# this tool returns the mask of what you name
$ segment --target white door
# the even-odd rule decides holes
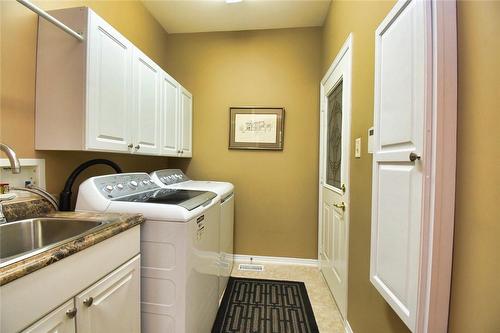
[[[68,301],[29,327],[22,331],[24,333],[76,333],[75,318],[76,313],[75,311],[74,302],[73,298]]]
[[[77,333],[100,333],[119,332],[140,333],[140,257],[139,255],[125,264],[75,297],[76,306],[78,315],[77,324]]]
[[[135,127],[133,137],[134,152],[140,154],[149,154],[158,155],[160,151],[160,119],[161,95],[160,86],[162,78],[162,70],[150,59],[139,50],[135,48],[133,62],[133,101],[134,105],[133,118]]]
[[[347,279],[349,212],[349,169],[350,147],[350,117],[351,62],[351,36],[346,42],[323,79],[321,83],[320,150],[320,170],[319,245],[319,256],[321,264],[321,270],[333,295],[343,317],[346,318],[347,310]]]
[[[161,154],[168,156],[177,156],[179,151],[178,146],[179,138],[178,129],[179,115],[180,111],[179,110],[180,106],[179,102],[180,92],[179,94],[180,85],[171,76],[164,72],[162,74],[162,95],[161,118]]]
[[[428,55],[432,50],[427,44],[431,25],[426,23],[430,16],[430,1],[400,1],[376,30],[375,79],[375,99],[374,122],[375,137],[373,158],[371,262],[370,277],[372,283],[411,330],[415,329],[418,301],[421,229],[422,230],[423,171],[426,161],[423,157],[424,149],[424,120],[429,96],[426,92],[427,88],[432,87],[432,74]]]
[[[130,116],[132,109],[132,98],[131,93],[132,85],[132,61],[133,45],[117,31],[98,16],[90,13],[90,22],[88,42],[89,44],[87,78],[87,114],[86,125],[87,137],[86,148],[93,150],[128,151],[131,143],[131,121]]]
[[[180,157],[192,157],[192,95],[185,88],[181,87],[180,108]]]

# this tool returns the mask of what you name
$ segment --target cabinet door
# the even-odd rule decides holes
[[[134,258],[80,294],[75,299],[78,316],[77,325],[77,329],[78,333],[102,333],[117,332],[140,333],[140,257],[139,255]]]
[[[74,310],[74,301],[75,300],[71,299],[58,308],[47,315],[21,332],[26,333],[75,333],[75,315],[73,314],[68,315],[67,312],[70,312]]]
[[[181,152],[180,157],[192,157],[192,95],[185,88],[181,87],[180,98],[180,120],[179,124],[180,132],[180,148]]]
[[[134,107],[133,116],[133,121],[134,131],[132,136],[134,145],[133,152],[140,154],[151,154],[158,155],[160,151],[160,87],[162,72],[158,66],[138,49],[134,49],[133,66],[133,103]]]
[[[178,125],[179,117],[179,110],[180,106],[179,101],[179,93],[180,85],[171,77],[167,73],[163,73],[162,80],[162,95],[161,118],[161,154],[168,156],[177,156],[179,151]]]
[[[413,333],[416,329],[417,312],[419,301],[419,280],[421,265],[421,239],[423,227],[423,176],[427,161],[424,156],[425,134],[431,132],[431,128],[425,128],[425,114],[427,109],[426,88],[432,86],[431,67],[425,60],[431,58],[430,52],[433,48],[426,43],[433,41],[427,39],[431,26],[425,19],[431,17],[430,2],[412,0],[399,1],[376,31],[375,111],[374,116],[375,142],[373,155],[371,260],[370,279],[372,283]],[[416,157],[422,155],[422,159]]]
[[[89,23],[87,77],[87,95],[86,106],[87,110],[86,121],[86,149],[93,150],[119,151],[121,152],[129,150],[128,146],[131,142],[131,123],[130,114],[132,110],[132,63],[133,45],[117,31],[94,13],[90,12]]]

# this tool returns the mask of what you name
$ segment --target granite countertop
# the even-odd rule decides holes
[[[138,214],[112,213],[80,212],[63,212],[55,211],[52,207],[46,200],[34,197],[15,200],[8,203],[2,202],[3,210],[8,222],[38,217],[49,217],[94,220],[95,221],[107,221],[106,226],[86,235],[77,238],[71,241],[0,268],[0,286],[4,285],[12,281],[57,262],[69,256],[107,239],[115,235],[141,224],[145,221],[142,215]]]

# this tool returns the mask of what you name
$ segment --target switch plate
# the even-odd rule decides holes
[[[372,153],[373,155],[373,150],[374,132],[374,127],[372,127],[368,129],[368,153]]]
[[[355,158],[360,158],[361,156],[361,137],[355,139]]]

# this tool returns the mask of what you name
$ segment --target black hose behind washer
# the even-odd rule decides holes
[[[93,159],[83,163],[76,168],[70,175],[66,181],[63,191],[60,193],[59,206],[60,211],[71,211],[71,198],[72,194],[71,190],[74,183],[79,174],[90,166],[102,164],[107,165],[111,167],[118,173],[122,173],[122,169],[115,162],[105,159]]]

